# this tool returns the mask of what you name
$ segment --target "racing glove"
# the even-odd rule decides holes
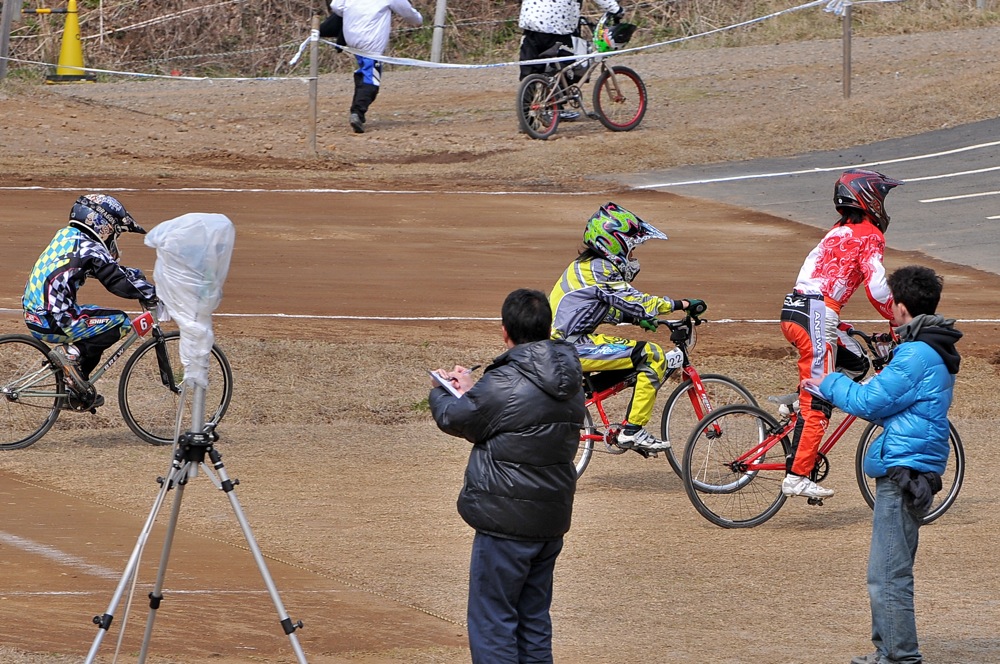
[[[707,310],[707,305],[703,300],[687,298],[689,303],[688,307],[685,309],[691,316],[699,316]]]

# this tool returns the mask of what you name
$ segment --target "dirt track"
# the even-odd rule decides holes
[[[9,181],[42,189],[3,192],[0,227],[20,229],[0,237],[0,308],[16,309],[26,269],[61,222],[77,194],[97,187],[132,186],[120,195],[130,210],[147,226],[189,211],[223,212],[235,220],[238,244],[215,326],[236,372],[236,398],[222,429],[221,450],[291,617],[307,627],[299,633],[310,662],[467,662],[462,625],[470,532],[453,510],[467,451],[462,443],[439,433],[419,406],[426,393],[423,369],[466,359],[487,360],[500,349],[495,321],[268,318],[266,315],[495,318],[504,294],[519,285],[547,289],[576,252],[583,220],[610,197],[669,232],[670,240],[642,247],[643,271],[637,285],[673,297],[701,297],[709,302],[711,319],[772,319],[800,261],[819,231],[745,211],[652,193],[596,192],[593,196],[504,196],[450,193],[459,183],[467,189],[578,188],[592,155],[631,150],[634,165],[668,162],[670,121],[653,115],[625,144],[589,123],[566,128],[563,139],[520,144],[505,123],[509,104],[496,101],[493,87],[470,91],[470,108],[484,106],[484,121],[434,124],[440,141],[396,112],[434,115],[431,103],[417,95],[411,109],[390,87],[380,99],[384,133],[337,137],[338,155],[357,144],[365,157],[282,162],[254,150],[284,128],[273,115],[244,131],[245,144],[228,135],[232,122],[215,130],[178,120],[138,85],[88,87],[103,101],[38,104],[38,96],[1,96],[8,129],[46,122],[52,135],[19,134],[5,145]],[[864,576],[870,514],[854,487],[853,449],[836,449],[829,484],[839,492],[822,510],[790,503],[767,525],[747,532],[722,531],[701,520],[663,459],[598,455],[580,483],[572,532],[557,570],[555,616],[557,661],[601,664],[624,662],[842,662],[869,648]],[[135,442],[117,415],[113,386],[105,390],[110,402],[96,417],[62,417],[54,430],[34,447],[0,456],[0,660],[22,662],[79,661],[94,637],[91,615],[103,612],[166,469],[167,452]],[[1000,581],[991,537],[998,530],[991,461],[996,444],[997,324],[964,324],[966,357],[953,416],[969,453],[966,484],[955,508],[923,534],[917,572],[918,621],[928,662],[962,664],[994,662]],[[152,649],[156,661],[232,664],[293,661],[227,503],[203,478],[189,486]],[[714,322],[704,327],[695,354],[701,370],[732,374],[761,396],[787,390],[796,373],[776,325]],[[996,318],[1000,277],[889,251],[888,268],[917,261],[933,265],[947,277],[943,312],[963,319]],[[789,72],[767,59],[768,49],[726,53],[719,60],[736,71],[757,55],[768,65],[705,83],[741,90],[714,98],[766,101],[756,95],[781,92]],[[160,190],[211,184],[290,189],[371,185],[368,175],[388,188],[426,188],[438,193],[389,195],[273,192],[182,192]],[[221,86],[216,106],[197,111],[238,114],[272,113],[278,101],[250,96],[237,103],[232,86]],[[145,615],[150,572],[143,573],[124,652],[135,653]],[[90,111],[96,107],[129,138],[123,148],[108,148]],[[133,236],[122,240],[125,262],[150,270],[154,255]],[[705,117],[709,107],[679,103],[672,119]],[[799,85],[834,88],[804,65]],[[478,150],[472,129],[510,144]],[[31,114],[76,113],[86,128]],[[0,332],[21,332],[19,317],[0,314]],[[974,45],[978,39],[944,40],[942,61],[952,50]],[[61,164],[52,158],[62,133],[66,146],[78,146]],[[872,318],[863,302],[851,303],[844,318]],[[153,566],[160,552],[156,532],[144,559]],[[214,152],[211,142],[229,138],[233,153]],[[716,146],[718,158],[741,153],[736,146]],[[803,147],[813,140],[806,123],[797,135]],[[104,301],[95,283],[85,289],[92,301]],[[109,657],[117,629],[105,640],[102,657]],[[550,176],[543,167],[557,155],[561,165]],[[820,112],[814,107],[791,108],[790,115]],[[578,155],[577,169],[566,167],[566,156]],[[69,93],[38,93],[47,102]],[[800,98],[822,100],[810,88]]]
[[[299,634],[310,661],[463,662],[462,646],[463,592],[469,533],[452,508],[464,461],[464,445],[439,434],[425,416],[408,409],[425,394],[422,369],[470,357],[487,360],[498,349],[495,322],[290,320],[216,316],[219,343],[228,349],[237,377],[237,396],[219,444],[263,549],[272,557],[273,573],[290,615],[308,624]],[[786,577],[817,574],[800,616],[819,619],[817,661],[832,661],[865,647],[866,615],[863,576],[868,511],[854,489],[850,450],[838,450],[831,484],[844,494],[820,510],[790,504],[771,524],[748,533],[723,533],[699,519],[664,461],[599,455],[581,482],[575,523],[557,579],[557,653],[561,662],[692,661],[709,651],[712,661],[745,661],[747,647],[716,649],[721,636],[770,614],[779,599],[798,592]],[[292,206],[288,194],[147,194],[135,200],[139,218],[164,218],[164,208],[227,210],[236,220],[239,238],[220,314],[494,317],[504,294],[514,286],[548,287],[573,254],[581,218],[598,202],[574,197],[554,199],[546,208],[547,224],[535,224],[530,196],[369,196],[349,232],[316,221],[309,195],[299,197],[294,233],[280,214]],[[10,626],[32,618],[6,636],[3,643],[30,651],[83,653],[96,632],[87,621],[110,601],[116,578],[79,568],[84,563],[120,573],[154,497],[153,478],[166,472],[167,451],[139,445],[124,429],[112,400],[94,422],[64,416],[43,442],[0,458],[0,471],[7,471],[3,503],[15,507],[0,530],[48,546],[78,559],[45,558],[2,540],[4,579],[0,618]],[[652,220],[669,219],[670,241],[643,246],[640,286],[656,292],[706,298],[716,319],[772,318],[784,287],[771,274],[792,274],[818,231],[721,207],[648,193],[615,197]],[[180,523],[187,533],[177,546],[154,636],[178,644],[166,649],[183,661],[293,661],[227,504],[205,481],[190,488]],[[940,574],[976,563],[988,550],[975,533],[988,532],[994,520],[986,476],[992,425],[967,404],[960,425],[969,448],[970,474],[958,506],[924,537],[918,604],[932,661],[989,662],[966,642],[952,643],[954,630],[977,632],[989,605],[954,598],[987,591],[980,581]],[[714,323],[701,330],[700,367],[736,376],[760,395],[784,390],[795,371],[775,325]],[[949,283],[949,315],[977,317],[1000,297],[1000,278],[937,263]],[[996,355],[996,325],[968,325],[966,376],[996,381],[988,360]],[[781,661],[802,661],[787,620],[739,637]],[[0,274],[0,283],[16,283],[57,223],[19,237]],[[8,195],[58,220],[65,194],[30,192]],[[438,218],[442,199],[479,222],[459,233]],[[122,246],[130,262],[149,270],[154,256],[132,236]],[[329,243],[339,238],[363,250],[338,254],[341,269],[330,271]],[[136,644],[146,611],[141,587],[129,643]],[[325,196],[323,205],[352,206],[352,196]],[[411,256],[432,255],[434,268],[414,267]],[[1,306],[16,304],[17,289],[0,292]],[[160,551],[156,534],[145,563],[153,567]],[[916,258],[889,253],[890,268]],[[19,332],[20,322],[7,316],[1,329]],[[189,635],[187,620],[206,624]],[[153,653],[164,653],[165,641],[154,641]],[[811,544],[798,551],[803,532]]]

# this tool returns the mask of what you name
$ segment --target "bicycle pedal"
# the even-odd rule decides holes
[[[599,117],[597,113],[593,112],[586,112],[585,114],[588,119],[595,120],[599,119]]]
[[[819,498],[808,498],[806,502],[810,505],[823,506],[823,500],[825,499]]]

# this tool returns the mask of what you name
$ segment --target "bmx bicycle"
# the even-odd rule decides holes
[[[577,38],[584,46],[575,54],[585,56],[579,60],[550,63],[545,74],[531,74],[523,79],[517,92],[516,111],[520,128],[533,139],[545,140],[554,134],[559,124],[561,109],[578,108],[589,118],[598,120],[610,131],[630,131],[641,123],[648,106],[647,90],[640,76],[627,66],[607,64],[605,53],[619,48],[629,41],[636,26],[619,22],[611,15],[605,14],[596,24],[583,17],[579,18],[581,27],[587,27],[593,36],[590,42]],[[560,44],[542,53],[540,58],[550,58],[574,54],[566,45]],[[592,93],[592,111],[587,111],[580,85],[586,84],[596,75]]]
[[[781,485],[786,473],[786,459],[792,452],[792,440],[798,415],[794,407],[796,394],[768,398],[778,404],[779,420],[756,405],[747,404],[726,406],[713,412],[699,422],[691,433],[683,456],[682,475],[687,495],[699,513],[714,524],[726,528],[747,528],[762,524],[775,515],[786,501]],[[928,524],[943,515],[955,501],[963,483],[965,468],[964,446],[955,427],[949,422],[950,455],[942,480],[943,486],[922,521]],[[863,471],[863,461],[868,448],[881,432],[882,426],[872,422],[863,429],[855,454],[855,471],[859,490],[870,508],[874,507],[875,481],[866,477]],[[809,477],[818,483],[828,476],[829,468],[828,454],[858,418],[847,414],[821,443],[816,465]],[[851,329],[848,334],[863,339],[872,368],[878,372],[889,362],[894,344],[888,334],[869,334]],[[808,498],[809,505],[823,505],[823,499]]]
[[[131,321],[130,330],[110,355],[92,374],[90,383],[95,386],[108,370],[134,345],[148,335],[153,336],[140,343],[125,363],[118,384],[118,403],[123,420],[139,438],[152,445],[168,445],[173,443],[185,371],[180,358],[180,331],[162,331],[153,311],[143,306],[143,313]],[[68,388],[61,366],[51,358],[52,347],[28,335],[12,334],[0,336],[0,450],[13,450],[28,447],[43,437],[52,427],[62,411],[95,413],[96,390],[87,395],[78,395]],[[213,345],[209,360],[209,382],[205,404],[206,423],[215,426],[222,419],[232,399],[233,374],[227,357],[218,346]]]
[[[674,348],[666,352],[667,378],[679,372],[681,380],[663,406],[660,427],[661,439],[671,444],[664,452],[672,470],[680,477],[685,444],[693,428],[706,415],[721,406],[738,403],[756,405],[756,400],[743,385],[729,377],[717,374],[700,374],[691,361],[690,352],[697,343],[696,327],[704,321],[695,313],[688,312],[685,318],[677,321],[657,320],[657,325],[668,328]],[[574,461],[578,478],[584,473],[596,451],[602,446],[605,453],[619,455],[631,449],[646,458],[658,456],[658,452],[621,446],[617,440],[623,425],[610,422],[607,401],[612,397],[634,387],[639,373],[633,369],[622,369],[588,373],[584,374],[585,405],[587,410],[578,453]]]

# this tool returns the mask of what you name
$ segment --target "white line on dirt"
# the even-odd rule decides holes
[[[120,573],[105,567],[89,563],[77,556],[62,551],[53,547],[8,533],[0,531],[0,543],[14,547],[27,553],[39,555],[58,564],[74,568],[91,575],[111,579],[120,577]]]
[[[437,196],[441,195],[520,196],[591,196],[596,192],[590,191],[582,192],[522,191],[455,191],[339,189],[325,188],[285,189],[206,187],[152,188],[104,187],[100,191],[115,192],[195,192],[218,193],[245,193],[352,194],[420,195],[424,194]],[[87,187],[2,186],[0,191],[78,191]]]
[[[171,595],[260,595],[269,594],[269,590],[234,590],[214,589],[180,590],[167,587],[162,591],[166,594]],[[4,592],[0,593],[4,597],[66,596],[94,596],[105,595],[107,591],[99,590],[92,590],[88,591],[26,591]],[[343,591],[335,589],[312,590],[304,589],[295,589],[289,590],[283,587],[281,595],[320,594],[333,594],[342,593]]]
[[[343,315],[314,315],[308,314],[262,313],[217,313],[212,316],[221,317],[246,318],[286,318],[328,320],[388,321],[500,321],[500,317],[442,316],[410,317]],[[725,318],[721,319],[704,319],[708,322],[716,324],[775,324],[781,322],[777,319],[740,319]],[[963,323],[1000,323],[1000,319],[957,319]],[[21,309],[0,308],[0,314],[22,314]],[[882,319],[855,320],[854,323],[875,324],[886,322]]]

